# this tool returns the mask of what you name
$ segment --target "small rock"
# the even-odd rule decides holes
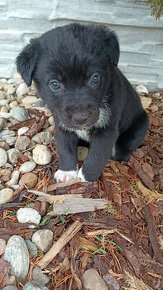
[[[15,144],[15,148],[16,148],[21,151],[23,151],[27,149],[30,143],[30,139],[26,136],[19,136]]]
[[[36,166],[36,163],[31,161],[28,161],[24,163],[20,166],[20,169],[19,167],[20,172],[25,173],[31,172]]]
[[[13,185],[19,184],[18,183],[20,173],[19,170],[16,170],[12,172],[11,178],[7,183],[8,186]]]
[[[5,286],[2,290],[18,290],[18,288],[16,286],[12,285],[7,285],[9,286]]]
[[[40,133],[39,133],[32,137],[32,141],[34,141],[34,142],[39,144],[43,143],[44,145],[48,145],[52,139],[52,134],[49,132],[42,132]]]
[[[151,111],[154,112],[158,111],[158,106],[156,105],[152,105],[150,108]]]
[[[80,146],[78,148],[78,160],[81,161],[82,161],[87,157],[88,153],[88,148]]]
[[[140,98],[143,108],[145,109],[149,108],[150,105],[152,101],[153,100],[149,97],[142,97]]]
[[[13,131],[7,130],[9,129],[5,129],[1,131],[0,132],[0,141],[3,141],[10,137],[11,137],[15,136],[15,132]]]
[[[45,128],[45,132],[51,132],[51,134],[54,134],[55,126],[53,125],[51,126],[49,126],[46,130]]]
[[[42,271],[40,267],[35,267],[32,272],[32,280],[33,280],[43,283],[45,285],[49,282],[49,278],[44,274],[43,275]]]
[[[41,99],[40,99],[36,101],[34,106],[37,107],[43,107],[45,105],[43,100]]]
[[[0,100],[5,99],[6,99],[6,93],[4,91],[0,91]]]
[[[4,286],[2,287],[13,285],[11,286],[15,286],[16,285],[16,281],[15,276],[11,275],[13,276],[9,276],[6,280],[6,276],[5,279],[3,281],[2,285]]]
[[[4,141],[0,141],[0,148],[4,149],[5,151],[9,150],[9,148],[8,144]]]
[[[29,172],[31,173],[26,173],[23,175],[22,176],[19,182],[20,186],[21,185],[25,184],[29,190],[30,189],[33,188],[37,183],[37,175],[33,173]]]
[[[103,278],[105,282],[109,289],[110,290],[119,290],[120,288],[120,287],[116,279],[110,274],[105,274],[104,276],[103,274]]]
[[[15,101],[10,102],[9,106],[10,106],[11,109],[18,106],[18,102],[14,100]]]
[[[5,240],[0,238],[0,254],[1,256],[4,252],[6,247],[6,241]]]
[[[16,164],[18,162],[18,158],[19,154],[20,153],[18,149],[12,148],[7,151],[8,155],[9,162],[14,163],[12,164]]]
[[[9,101],[5,99],[1,99],[3,100],[0,100],[0,106],[4,106],[8,104],[9,102]]]
[[[18,129],[18,136],[21,136],[22,135],[29,130],[29,127],[22,127]]]
[[[38,252],[37,247],[33,244],[35,243],[33,243],[29,240],[25,240],[25,242],[27,246],[28,250],[32,257],[36,256]]]
[[[49,288],[48,288],[43,284],[37,281],[32,280],[31,282],[27,282],[24,286],[24,290],[41,290],[39,289],[44,290],[49,290]],[[36,286],[37,284],[38,286],[39,287]]]
[[[3,188],[5,189],[0,190],[0,204],[3,204],[10,201],[11,199],[12,201],[13,195],[14,193],[12,189],[8,188]]]
[[[31,106],[33,104],[37,101],[37,97],[35,96],[27,96],[23,98],[22,101],[22,103],[25,107],[26,105]]]
[[[9,85],[7,90],[7,94],[12,95],[16,92],[16,88],[12,85]]]
[[[27,276],[29,268],[29,255],[27,247],[23,238],[19,236],[15,235],[13,235],[9,240],[6,248],[4,256],[4,260],[10,263],[11,267],[11,274],[15,276],[18,283],[19,282],[24,282]]]
[[[45,165],[49,163],[50,163],[51,159],[52,159],[52,155],[50,151],[47,146],[43,145],[38,145],[34,148],[33,153],[33,159],[37,164],[41,165]]]
[[[6,164],[7,160],[7,154],[5,150],[1,148],[0,149],[0,167],[4,166]]]
[[[17,214],[17,218],[20,223],[33,223],[37,225],[40,223],[41,217],[41,216],[35,209],[31,208],[20,208],[19,210],[18,208]]]
[[[1,117],[0,118],[0,131],[2,129],[5,123],[5,119]]]
[[[138,94],[148,94],[148,89],[143,85],[138,85],[137,87],[136,85],[136,90]]]
[[[12,117],[11,111],[10,113],[4,112],[0,112],[0,117],[2,117],[6,119],[8,119]]]
[[[38,230],[34,233],[32,237],[32,241],[37,247],[39,249],[46,252],[47,251],[48,251],[52,244],[53,238],[53,232],[51,230],[47,229],[42,229],[44,230]]]
[[[28,119],[28,112],[23,108],[19,107],[15,107],[11,109],[10,113],[11,113],[13,118],[19,121],[23,121]]]
[[[28,93],[30,89],[28,88],[30,87],[26,87],[28,86],[24,83],[21,83],[18,87],[16,91],[17,96],[20,97]]]
[[[105,283],[99,274],[95,269],[90,269],[86,270],[82,277],[83,284],[85,288],[83,289],[88,290],[106,290],[108,289]]]
[[[55,124],[53,116],[52,116],[48,118],[48,121],[51,126]]]
[[[2,106],[0,112],[4,113],[8,113],[8,108],[6,106]]]
[[[7,139],[6,137],[6,142],[9,146],[13,146],[14,145],[16,141],[16,137],[8,137]]]

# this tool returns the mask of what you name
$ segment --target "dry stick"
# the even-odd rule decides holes
[[[149,235],[149,237],[154,253],[154,254],[156,261],[162,264],[163,263],[163,259],[162,254],[159,247],[159,243],[158,243],[156,230],[154,220],[149,207],[147,204],[144,208],[145,217],[147,222],[147,226]]]
[[[48,192],[51,191],[56,190],[60,188],[62,188],[73,185],[74,184],[81,182],[81,180],[82,179],[78,178],[70,181],[64,182],[53,184],[48,186],[47,190]]]
[[[82,223],[78,220],[76,220],[62,235],[53,245],[50,249],[45,255],[39,262],[38,266],[42,267],[40,268],[42,269],[46,267],[52,260],[60,251],[76,234],[81,228],[82,227]]]

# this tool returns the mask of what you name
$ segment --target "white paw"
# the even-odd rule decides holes
[[[80,178],[82,182],[87,182],[87,181],[84,176],[82,172],[82,167],[81,167],[78,172],[78,178]]]
[[[63,182],[68,181],[74,179],[76,179],[78,175],[78,170],[64,171],[59,169],[55,172],[54,177],[57,182]]]

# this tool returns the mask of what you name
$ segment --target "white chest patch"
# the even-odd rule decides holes
[[[75,132],[79,138],[85,140],[87,142],[91,141],[90,140],[90,138],[89,131],[87,130],[75,130]]]

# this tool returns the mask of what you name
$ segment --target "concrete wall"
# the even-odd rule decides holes
[[[10,77],[15,70],[15,66],[14,62],[15,58],[22,48],[28,42],[30,38],[38,36],[42,33],[57,26],[72,22],[91,23],[104,23],[117,32],[120,40],[121,54],[119,67],[125,74],[133,84],[143,84],[152,89],[163,88],[163,17],[157,22],[150,14],[150,8],[145,5],[145,0],[41,0],[37,1],[31,0],[0,0],[0,77]]]

